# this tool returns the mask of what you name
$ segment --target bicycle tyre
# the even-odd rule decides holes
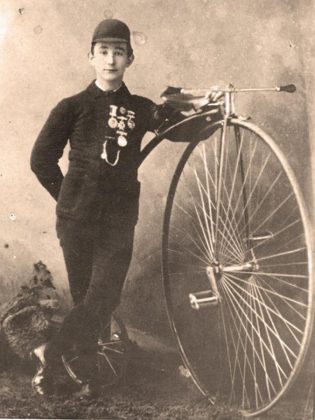
[[[205,140],[189,143],[178,164],[171,182],[167,199],[163,225],[162,258],[163,287],[169,322],[183,360],[199,390],[213,402],[220,401],[248,417],[259,415],[271,408],[285,393],[296,377],[301,367],[310,341],[314,312],[313,302],[311,229],[302,195],[294,175],[285,157],[270,136],[253,124],[235,119],[228,120],[225,135],[223,157],[219,160],[223,121],[213,123],[210,137]],[[217,269],[216,281],[221,300],[217,305],[207,305],[197,311],[191,308],[188,295],[209,292],[209,281],[206,275],[206,268],[215,264]],[[250,259],[258,264],[247,270],[232,272]],[[217,182],[222,179],[220,191]]]

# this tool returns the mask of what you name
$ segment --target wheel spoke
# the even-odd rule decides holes
[[[308,264],[307,260],[302,262],[297,262],[283,263],[279,262],[278,264],[260,265],[260,267],[267,268],[275,267],[290,266],[304,265],[304,266]]]
[[[217,229],[223,242],[227,244],[232,242],[234,245],[233,250],[230,250],[229,253],[235,253],[237,248],[239,251],[239,258],[241,259],[244,252],[242,241],[238,238],[235,230],[229,217],[228,219],[227,211],[223,203],[221,203],[222,210],[226,216],[225,222],[220,215],[219,220],[225,229],[226,227],[226,233],[230,236],[226,239],[222,230],[218,225]],[[200,220],[199,213],[197,208],[203,211],[203,208],[199,201],[196,200],[189,187],[186,184],[185,187],[189,195],[191,200],[194,204],[197,213],[198,220]],[[181,208],[183,212],[187,215],[193,220],[194,218],[192,214],[190,213],[177,203],[174,204]],[[210,224],[213,224],[213,220],[211,215],[213,211],[209,212],[206,216],[209,220]],[[199,185],[203,193],[207,195],[207,192],[201,181]],[[208,171],[206,175],[210,179],[212,183],[214,183],[213,179],[209,171]],[[215,202],[211,202],[211,206],[214,211],[216,207]],[[229,224],[229,228],[224,225],[227,221]],[[211,198],[208,194],[208,200]],[[212,238],[210,235],[210,239],[212,242]]]
[[[272,218],[287,202],[291,197],[293,197],[294,192],[291,192],[288,196],[281,201],[281,202],[268,216],[256,227],[252,233],[254,234],[259,231],[259,229],[266,224],[266,222]]]
[[[271,396],[271,395],[269,383],[269,376],[267,373],[267,369],[265,357],[265,353],[264,348],[262,342],[263,342],[262,337],[262,333],[261,333],[259,321],[257,315],[255,318],[255,322],[258,333],[259,341],[260,352],[262,357],[263,365],[263,369],[265,376],[265,380],[268,397],[268,398],[270,402]],[[254,313],[258,314],[257,305],[256,306],[256,301],[254,298],[253,303],[253,313]],[[276,357],[273,350],[272,345],[271,348],[271,353],[273,358],[275,359]],[[251,285],[251,289],[253,290],[253,285]],[[252,292],[250,296],[254,297]],[[268,340],[270,346],[270,344],[269,335]],[[277,366],[277,371],[279,371],[278,367]]]
[[[206,258],[211,258],[209,259],[213,260],[213,253],[211,249],[211,245],[206,234],[205,233],[201,219],[195,203],[194,204],[195,214],[197,215],[199,226],[203,235],[203,240],[200,236],[198,232],[198,237],[202,246],[204,250],[202,252]],[[175,204],[178,208],[184,212],[185,212],[183,208],[178,204],[180,203],[175,203]],[[194,217],[187,212],[186,213],[192,218],[190,219],[194,220]],[[193,224],[194,228],[196,226],[194,222]],[[177,225],[175,229],[179,229]]]
[[[194,172],[199,192],[201,203],[202,209],[202,213],[204,221],[209,239],[209,243],[211,247],[211,251],[212,255],[214,254],[214,250],[213,245],[214,241],[213,234],[211,230],[212,225],[213,227],[213,222],[210,216],[210,226],[209,224],[208,215],[208,211],[210,212],[210,210],[209,210],[207,211],[205,204],[203,192],[201,186],[202,185],[196,170],[195,168]],[[210,193],[211,192],[207,191],[206,198],[208,195],[208,200],[210,200]],[[210,207],[211,209],[211,204]]]
[[[243,329],[248,338],[251,343],[254,352],[257,357],[257,359],[263,369],[264,369],[264,364],[261,357],[257,351],[254,342],[251,341],[251,337],[246,329],[244,324],[240,316],[239,312],[244,313],[239,303],[235,298],[233,294],[230,290],[230,284],[229,287],[225,281],[224,283],[224,287],[228,294],[229,294],[230,300],[234,307],[234,311],[236,315],[236,316],[240,321],[243,327]],[[253,330],[258,338],[260,341],[261,339],[261,338],[253,322],[252,324]],[[276,390],[267,372],[266,374],[269,382],[274,391],[275,392],[277,391]],[[263,403],[263,399],[261,397],[261,393],[260,391],[258,382],[256,380],[257,391]],[[265,347],[267,347],[263,340],[262,339],[262,344],[263,343]],[[245,318],[249,319],[246,314],[245,313]],[[255,311],[250,311],[255,315]]]
[[[234,211],[232,213],[232,220],[236,222],[236,214],[242,199],[244,190],[245,188],[246,182],[250,172],[250,168],[252,167],[252,164],[256,150],[257,144],[255,144],[250,156],[250,157],[246,172],[242,181],[242,182],[238,196],[237,200],[234,207]],[[236,225],[237,226],[238,226],[237,222]]]
[[[219,220],[224,228],[223,232],[218,225],[218,230],[220,234],[221,238],[225,239],[225,232],[229,235],[230,239],[234,242],[234,246],[236,242],[236,247],[239,248],[240,254],[244,253],[245,252],[244,248],[240,239],[240,235],[235,233],[237,228],[236,226],[234,227],[230,218],[228,214],[228,209],[224,206],[222,202],[221,201],[221,206],[225,216],[225,221],[220,215]],[[216,182],[211,175],[210,171],[209,171],[208,167],[206,168],[207,172],[207,179],[209,178],[216,191],[216,187],[215,182]],[[229,197],[229,194],[225,184],[224,185],[224,191],[227,197]],[[212,203],[213,211],[217,210],[216,209],[216,203],[215,199]],[[228,239],[225,243],[229,243]],[[229,226],[226,226],[228,222]],[[231,230],[232,232],[228,231]]]
[[[263,173],[270,158],[270,153],[266,158],[262,166],[254,185],[247,198],[247,200],[242,210],[240,217],[236,223],[238,227],[243,218],[252,197],[255,191]],[[251,167],[251,165],[248,166]]]
[[[259,314],[255,310],[254,312],[257,318],[258,318],[274,336],[279,342],[283,344],[296,360],[297,356],[294,352],[287,344],[283,342],[282,338],[275,333],[270,327],[268,324],[266,324]],[[235,284],[231,285],[233,283],[230,278],[229,285],[235,294],[243,301],[244,301],[244,299],[242,295],[234,288]],[[262,339],[262,343],[264,344],[264,346],[270,355],[281,370],[284,374],[283,370],[270,352],[268,347]],[[258,332],[259,339],[261,339],[260,333]],[[256,299],[253,295],[253,297],[256,302]],[[271,307],[267,309],[271,310]]]
[[[217,129],[208,139],[188,145],[178,165],[170,187],[165,214],[162,251],[164,288],[171,328],[176,336],[180,351],[196,385],[204,395],[219,396],[224,399],[224,404],[240,410],[243,416],[260,415],[275,404],[295,378],[301,366],[310,337],[314,310],[313,306],[310,255],[310,228],[304,204],[295,179],[283,155],[270,137],[250,123],[231,118],[213,124]],[[188,297],[193,292],[200,305],[199,310],[192,310]]]
[[[281,277],[297,278],[301,278],[305,279],[309,277],[305,275],[294,274],[276,273],[263,272],[259,271],[240,271],[239,269],[238,273],[243,274],[260,275],[274,277],[272,278]]]
[[[254,346],[253,344],[252,346],[252,355],[253,359],[254,375],[254,381],[255,401],[255,405],[256,409],[258,408],[258,404],[257,385],[256,364]],[[255,343],[255,339],[253,327],[253,313],[254,312],[250,311],[250,321],[249,325],[251,326],[251,342],[254,343]],[[250,299],[250,303],[252,306],[252,295]]]
[[[70,364],[74,362],[74,361],[78,359],[78,356],[75,356],[69,360],[67,360],[65,359],[68,364]]]
[[[266,310],[266,313],[269,319],[270,323],[271,325],[272,323],[272,328],[276,335],[280,336],[280,334],[270,314],[270,310]],[[280,341],[280,344],[287,361],[290,366],[291,369],[293,369],[293,366],[285,348],[282,341]],[[258,302],[264,302],[263,296],[262,295],[259,289],[255,287],[256,285],[254,281],[254,286],[255,294],[257,298]],[[269,331],[265,328],[266,333],[268,337],[268,339],[270,343],[270,347],[273,349],[272,341],[270,339]],[[279,376],[280,381],[282,386],[284,386],[283,385],[279,371],[277,369]],[[261,311],[260,312],[264,318],[263,313],[261,305],[261,303],[259,303]],[[265,308],[271,309],[266,305],[264,304],[263,308],[267,309]],[[297,343],[300,344],[302,343]]]
[[[226,342],[226,349],[228,361],[229,370],[230,374],[231,382],[232,380],[232,363],[230,353],[230,349],[228,337],[227,333],[227,329],[226,325],[225,318],[222,305],[220,305],[220,309],[222,322],[223,326],[225,342]]]
[[[202,254],[204,258],[208,259],[212,256],[208,254],[208,250],[205,243],[204,243],[200,237],[198,232],[196,232],[197,235],[200,242],[200,246],[197,242],[193,237],[191,234],[177,226],[175,227],[174,225],[174,229],[178,232],[184,235],[184,237],[188,237],[189,240],[194,244],[198,251]]]
[[[287,251],[285,251],[278,253],[267,255],[268,256],[259,257],[259,262],[261,262],[263,260],[270,259],[281,256],[289,255],[303,251],[305,252],[306,248],[305,246],[303,247],[302,247]]]
[[[226,218],[224,223],[224,227],[223,236],[227,227],[227,222],[230,220],[228,215],[231,209],[231,204],[232,198],[234,194],[235,189],[235,185],[238,172],[238,167],[240,160],[242,149],[244,136],[242,134],[239,149],[237,155],[234,172],[232,182],[230,194],[228,194],[228,204],[226,212]]]
[[[229,358],[229,365],[231,369],[230,371],[231,375],[231,387],[230,398],[232,398],[234,393],[235,393],[234,386],[236,371],[236,367],[238,367],[239,372],[241,376],[243,388],[243,393],[245,393],[248,401],[249,399],[245,385],[245,378],[242,371],[241,362],[238,355],[239,353],[239,345],[241,344],[242,348],[244,352],[244,364],[245,360],[249,363],[248,359],[247,354],[244,350],[245,346],[240,333],[242,326],[241,322],[237,328],[234,317],[232,317],[233,323],[237,332],[237,345],[235,342],[232,330],[231,325],[229,325],[229,330],[232,341],[233,347],[235,351],[235,357],[233,369],[232,373],[232,363]],[[226,302],[230,308],[231,313],[233,305],[230,306],[230,299],[227,293],[226,294],[224,285],[222,289],[225,294],[226,298]],[[230,351],[230,342],[226,336],[226,346],[229,353]],[[251,366],[248,367],[252,370]]]
[[[258,210],[259,210],[262,208],[262,204],[264,203],[266,199],[269,195],[278,181],[281,175],[281,173],[279,173],[267,190],[262,199],[258,201],[255,210],[250,213],[249,220],[248,222],[251,223]],[[241,234],[243,234],[245,230],[245,229],[241,231]]]
[[[299,218],[295,220],[287,225],[286,224],[289,219],[290,221],[290,218],[286,218],[283,222],[282,220],[280,224],[285,226],[275,232],[273,232],[271,237],[264,240],[260,241],[252,247],[252,250],[256,250],[259,247],[266,244],[266,242],[278,239],[277,237],[281,234],[283,234],[287,232],[287,230],[293,227],[298,223],[301,223],[301,219]],[[292,243],[292,239],[294,241],[301,238],[295,237],[291,239],[289,243]],[[288,243],[286,243],[287,247]],[[282,242],[281,245],[283,245]]]
[[[282,320],[290,332],[293,338],[294,338],[298,345],[301,345],[301,340],[298,339],[294,333],[293,334],[292,328],[294,329],[301,334],[303,334],[303,331],[299,329],[291,323],[291,325],[287,322],[271,298],[268,289],[262,288],[263,287],[257,285],[258,288],[262,291],[263,291],[266,297],[269,301],[270,303],[273,307],[275,311],[279,316]],[[306,317],[299,313],[289,302],[285,301],[284,301],[289,307],[292,310],[304,321],[306,321]],[[264,281],[265,280],[261,279],[260,280],[264,282]]]
[[[282,300],[282,302],[289,306],[298,316],[304,320],[307,318],[302,314],[295,308],[293,306],[290,302],[300,304],[301,302],[295,300],[276,291],[275,290],[272,286],[267,284],[263,279],[258,276],[255,277],[257,277],[266,284],[266,288],[256,283],[256,287],[269,294],[271,294]],[[229,272],[226,276],[235,280],[238,282],[244,283],[248,285],[252,283],[250,282],[242,279],[238,277],[234,276],[230,273]]]
[[[198,208],[201,212],[205,212],[203,208],[199,201],[194,197],[190,190],[188,190],[190,197],[194,207],[195,213],[196,214],[203,237],[202,242],[205,242],[207,246],[207,251],[211,256],[212,261],[213,257],[210,250],[208,250],[212,248],[210,244],[212,239],[211,236],[207,236],[199,213]],[[241,250],[240,252],[241,245],[241,241],[237,239],[234,229],[231,224],[230,229],[233,231],[227,230],[229,238],[224,240],[228,243],[232,242],[236,247],[237,250],[239,247],[239,253],[237,257],[235,247],[231,248],[227,251],[233,258],[237,258],[242,259]],[[187,211],[182,208],[176,201],[175,205],[183,211],[187,215],[194,221],[194,216]],[[220,234],[220,237],[224,239],[224,237],[221,229],[218,226],[218,234]],[[222,211],[226,214],[226,209],[222,203]],[[210,216],[207,213],[206,217],[208,220]],[[200,184],[201,189],[204,190],[204,187]],[[221,223],[222,221],[221,215],[219,219]],[[212,207],[215,207],[214,203]],[[214,223],[211,220],[210,223]],[[201,241],[199,233],[198,235]]]
[[[124,353],[124,351],[123,350],[119,350],[115,348],[114,348],[111,346],[105,345],[101,345],[102,352],[117,353],[115,354],[123,355]]]
[[[118,373],[110,359],[107,355],[106,353],[98,351],[98,355],[99,355],[105,358],[106,361],[112,371],[116,377],[117,375],[118,377]]]
[[[176,250],[177,249],[168,248],[168,251],[172,253],[175,253],[181,255],[186,255],[186,252],[192,256],[196,258],[202,262],[207,266],[212,262],[204,259],[190,250],[191,249],[186,248],[182,251],[178,249]]]
[[[233,248],[234,252],[237,252],[237,254],[241,259],[242,257],[243,251],[242,249],[241,242],[237,237],[236,233],[233,226],[231,224],[229,219],[226,219],[223,223],[223,220],[221,216],[219,218],[223,225],[223,232],[218,226],[218,234],[219,232],[221,239],[222,237],[222,244],[224,241],[229,244],[229,240],[225,238],[224,233],[226,232],[229,236],[230,242],[232,241],[233,245],[234,243],[235,248]],[[227,228],[225,224],[228,221],[230,224],[230,229],[233,231],[231,232],[225,228]],[[198,188],[199,187],[201,191],[205,191],[203,185],[199,182]],[[225,214],[227,214],[227,210],[226,210],[224,205],[222,204],[221,206],[224,213]],[[209,217],[209,215],[206,215],[207,220]],[[211,222],[213,223],[212,219]]]
[[[212,213],[212,202],[211,198],[209,181],[208,170],[207,162],[206,157],[205,146],[203,143],[202,148],[202,152],[203,152],[202,156],[204,164],[204,168],[206,177],[206,186],[207,192],[206,196],[208,199],[208,204],[210,223],[210,228],[212,241],[213,244],[215,239],[214,234],[214,221]]]
[[[254,323],[253,322],[252,326],[256,336],[263,347],[269,354],[272,359],[274,357],[273,356],[266,343],[262,338]],[[234,295],[235,291],[230,291],[231,285],[229,282],[229,289],[228,287],[230,297],[231,297],[235,304],[241,312],[243,312],[239,302],[235,297]],[[263,370],[265,371],[265,366],[263,361],[261,357],[255,347],[255,353],[260,364]],[[250,308],[255,320],[257,320],[258,313],[257,315],[257,313],[253,307]],[[278,360],[273,359],[275,363],[282,372],[285,377],[285,373],[282,368],[277,361]],[[270,384],[274,391],[275,392],[277,391],[276,390],[268,374],[267,373],[268,380]],[[240,317],[239,312],[240,311],[236,312],[237,317]],[[247,332],[244,326],[244,330],[246,334]],[[237,292],[236,295],[240,296]],[[225,283],[226,287],[227,283]],[[251,344],[254,345],[254,343]]]

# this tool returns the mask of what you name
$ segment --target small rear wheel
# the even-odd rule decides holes
[[[98,352],[97,352],[99,376],[103,386],[110,386],[118,383],[124,376],[126,371],[128,360],[129,341],[126,329],[122,321],[118,315],[112,313],[110,321],[104,323],[100,332],[98,342]],[[84,383],[84,372],[81,359],[74,348],[73,350],[66,354],[62,354],[62,361],[65,368],[70,377],[76,384],[81,385]]]
[[[171,327],[176,337],[181,355],[196,385],[204,395],[249,417],[261,414],[273,406],[290,386],[301,368],[310,339],[314,312],[314,294],[312,272],[311,229],[299,187],[285,157],[271,138],[253,124],[233,119],[214,123],[211,136],[205,140],[189,144],[177,167],[169,190],[164,219],[162,253],[162,262],[165,297]]]

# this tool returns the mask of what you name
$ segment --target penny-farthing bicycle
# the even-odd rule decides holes
[[[233,101],[235,93],[259,90],[268,90],[294,92],[295,87],[291,85],[280,88],[264,89],[237,89],[231,86],[222,90],[225,99],[221,103],[221,117],[203,128],[204,132],[210,134],[204,140],[191,142],[184,152],[176,168],[168,194],[163,227],[163,281],[168,314],[172,330],[176,337],[180,353],[197,387],[214,402],[227,404],[249,417],[261,414],[273,406],[293,382],[303,362],[311,336],[314,308],[312,272],[311,231],[301,193],[293,173],[285,157],[272,138],[254,124],[237,117]],[[210,104],[190,118],[211,119],[214,104]],[[195,95],[194,91],[185,91],[186,99]],[[170,102],[178,100],[175,93],[167,98]]]
[[[164,97],[170,105],[200,105],[192,115],[177,123],[165,127],[142,151],[143,160],[173,130],[185,130],[200,121],[198,132],[194,133],[177,166],[169,190],[164,218],[162,252],[163,281],[167,310],[171,328],[176,337],[180,354],[198,389],[214,403],[227,405],[249,417],[261,414],[273,406],[292,384],[302,365],[310,339],[314,309],[313,302],[311,229],[302,196],[294,175],[285,157],[272,138],[255,125],[237,116],[234,107],[234,94],[241,92],[262,90],[294,92],[295,87],[291,85],[278,88],[262,89],[237,89],[232,86],[220,90],[224,94],[223,99],[215,103],[207,100],[206,91],[184,90],[177,89]],[[101,359],[109,362],[109,368],[115,345],[111,340],[100,350],[107,354]],[[120,332],[116,337],[118,350],[123,349],[121,337],[126,335]]]

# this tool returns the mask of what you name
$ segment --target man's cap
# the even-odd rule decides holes
[[[105,19],[98,24],[93,34],[92,40],[92,44],[94,43],[103,41],[108,42],[126,42],[131,49],[130,36],[130,31],[127,25],[123,22],[119,20],[115,19]]]

